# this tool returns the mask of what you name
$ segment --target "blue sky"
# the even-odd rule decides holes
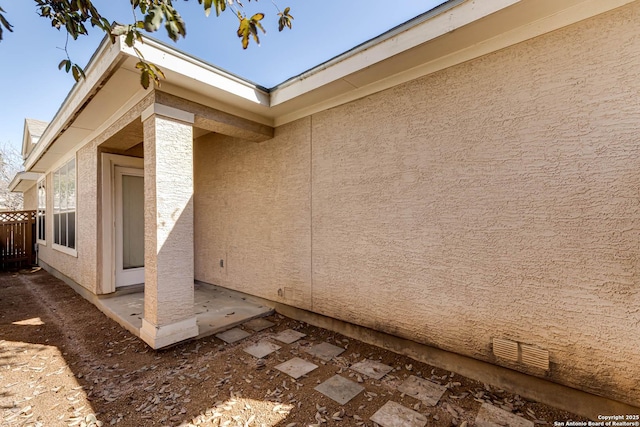
[[[187,23],[187,37],[174,46],[221,68],[266,87],[272,87],[400,24],[440,4],[443,0],[407,0],[400,2],[377,0],[274,0],[281,9],[289,5],[294,19],[293,30],[277,31],[277,11],[271,0],[245,2],[245,13],[265,12],[264,23],[267,33],[261,36],[261,46],[251,43],[247,50],[243,50],[235,33],[238,20],[229,10],[216,18],[214,13],[207,19],[196,0],[173,2]],[[0,144],[8,143],[20,150],[24,117],[47,121],[51,120],[74,83],[73,77],[57,69],[58,64],[64,57],[65,33],[51,28],[49,22],[36,14],[35,3],[31,1],[0,0],[8,19],[14,26],[14,33],[5,32],[0,45],[0,90],[2,102],[0,109]],[[94,29],[88,37],[69,41],[70,55],[75,62],[85,65],[101,41],[103,33]],[[98,0],[93,1],[104,16],[121,22],[132,20],[131,9],[127,0]],[[161,30],[151,36],[171,43]]]

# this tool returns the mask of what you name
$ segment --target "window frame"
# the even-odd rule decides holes
[[[71,256],[77,257],[77,226],[78,222],[77,215],[77,164],[75,156],[74,156],[57,167],[52,173],[52,212],[51,216],[52,220],[52,248]],[[65,237],[65,244],[57,243],[56,239],[61,223],[55,215],[64,215],[66,221],[64,230],[66,234]],[[69,178],[73,180],[73,197],[70,198],[68,192],[63,191],[61,187],[61,179],[65,180],[70,183]],[[69,213],[73,213],[73,248],[67,245],[69,236],[69,220],[68,222]],[[73,176],[69,176],[68,172],[70,164],[73,164]],[[71,201],[73,207],[69,207]]]
[[[36,240],[38,244],[46,246],[47,245],[46,236],[47,223],[46,216],[47,209],[46,207],[47,203],[46,180],[46,174],[44,177],[37,181],[36,187],[37,197],[36,222]],[[42,219],[43,229],[42,240],[41,238],[41,217]]]

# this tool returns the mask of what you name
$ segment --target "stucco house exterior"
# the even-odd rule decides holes
[[[86,78],[76,85],[37,141],[25,151],[26,176],[14,184],[44,219],[39,236],[39,264],[94,295],[106,295],[133,283],[144,283],[144,320],[139,336],[155,349],[195,336],[197,332],[193,307],[194,279],[239,291],[287,307],[367,328],[635,406],[640,406],[640,25],[640,1],[620,0],[454,0],[272,89],[262,88],[150,39],[140,46],[146,59],[159,65],[167,77],[159,88],[141,89],[134,53],[122,43],[103,42],[86,68]]]

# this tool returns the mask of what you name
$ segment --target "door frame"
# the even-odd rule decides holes
[[[114,262],[115,280],[115,289],[138,284],[144,283],[144,267],[131,268],[126,270],[123,267],[123,244],[124,240],[123,231],[123,223],[124,219],[121,213],[123,209],[123,188],[122,177],[127,176],[144,177],[144,171],[140,168],[125,167],[116,165],[114,179],[114,194],[115,220],[114,224],[115,254]],[[121,283],[117,284],[120,278]]]
[[[115,197],[115,170],[116,166],[128,168],[144,169],[144,158],[139,158],[107,153],[101,153],[101,164],[102,192],[101,196],[102,208],[98,210],[102,217],[101,223],[102,255],[102,279],[98,289],[100,294],[112,293],[116,291],[115,274],[115,249],[116,245],[115,238],[115,214],[116,210]]]

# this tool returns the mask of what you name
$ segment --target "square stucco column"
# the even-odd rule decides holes
[[[164,347],[198,335],[194,305],[193,192],[193,114],[155,103],[142,113],[144,132],[145,262],[144,316],[140,333],[142,339],[154,348]]]

